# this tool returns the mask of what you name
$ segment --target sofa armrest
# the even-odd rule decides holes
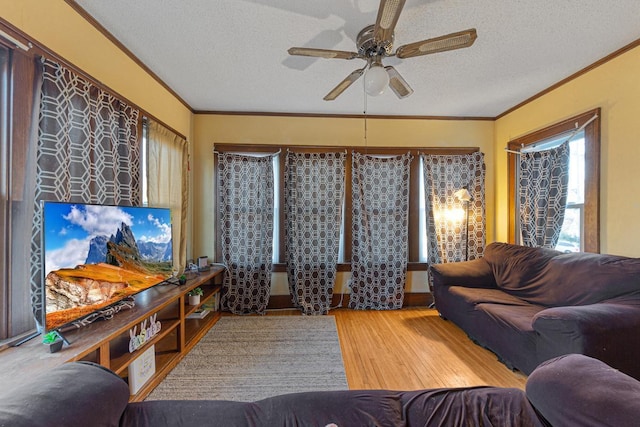
[[[482,288],[493,288],[497,287],[491,267],[484,258],[480,258],[474,260],[431,265],[430,269],[433,279],[434,286],[460,286]]]
[[[637,332],[640,328],[640,306],[636,305],[617,302],[605,302],[591,305],[556,307],[543,310],[536,314],[533,319],[533,328],[539,335],[538,345],[537,349],[539,357],[543,360],[569,353],[578,353],[596,358],[636,378],[640,378],[640,365],[636,361],[640,351],[640,337]]]
[[[99,365],[86,362],[72,362],[57,367],[34,379],[12,389],[6,388],[0,391],[0,426],[25,427],[63,426],[68,427],[107,426],[117,427],[129,400],[129,388],[125,381],[109,370]]]
[[[599,360],[576,354],[572,354],[553,359],[543,363],[536,368],[527,379],[526,392],[530,402],[549,424],[556,426],[620,426],[637,425],[640,414],[640,400],[636,398],[640,393],[640,382],[612,368]]]

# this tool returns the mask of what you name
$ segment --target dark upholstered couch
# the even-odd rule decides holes
[[[585,253],[563,253],[553,250],[520,246],[503,243],[492,243],[485,248],[484,257],[476,260],[436,265],[431,267],[435,305],[441,316],[456,323],[477,343],[491,350],[508,366],[528,374],[543,361],[563,354],[578,353],[594,357],[636,378],[640,378],[640,259]]]
[[[591,426],[619,426],[635,425],[640,417],[640,382],[609,367],[600,361],[580,355],[569,355],[547,362],[534,371],[528,379],[526,393],[518,389],[485,387],[407,391],[363,390],[312,392],[283,395],[255,402],[209,401],[152,401],[128,403],[129,389],[126,383],[111,371],[94,364],[79,362],[66,364],[33,381],[13,390],[5,388],[0,391],[0,426],[23,427],[78,427],[121,426],[126,427],[233,426],[327,426],[333,423],[339,427],[364,426]]]

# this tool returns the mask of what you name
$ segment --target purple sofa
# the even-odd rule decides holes
[[[435,305],[441,316],[455,323],[467,333],[472,340],[494,352],[504,364],[528,374],[544,361],[563,354],[578,353],[596,358],[636,378],[640,378],[640,280],[640,259],[617,256],[585,253],[563,253],[553,250],[500,243],[492,243],[485,248],[484,257],[476,260],[436,265],[431,266]]]
[[[43,376],[18,388],[0,390],[0,426],[23,427],[96,427],[100,426],[143,427],[217,426],[232,427],[327,426],[333,423],[339,427],[364,426],[492,426],[508,427],[524,426],[620,426],[635,425],[640,417],[640,382],[595,359],[580,355],[567,355],[544,363],[529,376],[525,392],[519,389],[491,387],[479,387],[407,391],[363,390],[312,392],[281,395],[255,402],[242,402],[207,400],[193,401],[151,401],[128,403],[129,389],[126,383],[113,372],[92,363],[75,362],[60,366]]]

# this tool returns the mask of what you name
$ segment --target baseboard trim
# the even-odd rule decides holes
[[[403,307],[408,307],[429,306],[433,301],[433,293],[425,292],[423,293],[405,293]],[[269,302],[267,308],[271,310],[278,309],[294,309],[290,295],[270,295]],[[342,299],[342,307],[348,306],[349,294],[334,294],[332,300],[331,306],[336,307]]]

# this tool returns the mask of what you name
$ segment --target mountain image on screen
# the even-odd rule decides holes
[[[58,268],[47,273],[45,279],[46,317],[45,321],[47,330],[59,327],[72,321],[164,281],[172,274],[172,242],[169,235],[168,241],[146,237],[137,241],[131,227],[122,221],[119,226],[108,235],[104,234],[96,235],[84,241],[84,248],[77,251],[87,253],[83,263],[74,267]],[[157,219],[149,214],[149,218],[157,223]],[[67,214],[64,219],[72,216]],[[134,208],[121,208],[130,210]]]
[[[95,264],[103,262],[107,262],[107,243],[111,242],[117,245],[123,244],[132,248],[137,247],[137,251],[141,260],[153,262],[169,262],[172,258],[172,241],[165,243],[154,242],[150,241],[136,242],[134,237],[130,229],[126,224],[122,223],[121,227],[116,234],[109,237],[105,235],[95,237],[91,239],[88,253],[85,264]]]

